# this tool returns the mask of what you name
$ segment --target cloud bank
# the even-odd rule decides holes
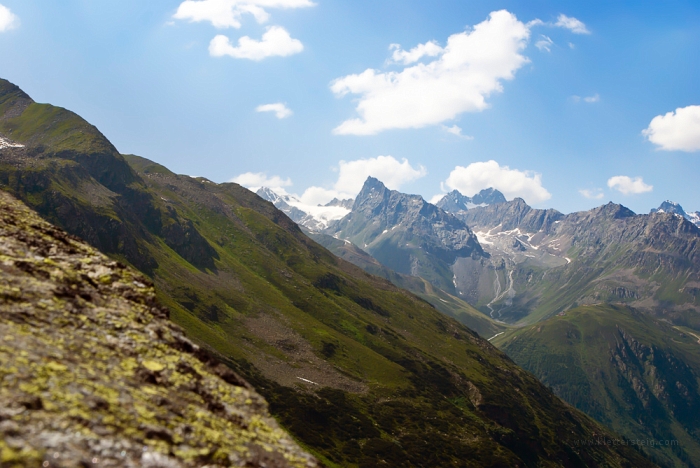
[[[631,178],[627,176],[614,176],[608,180],[607,184],[609,188],[616,190],[625,195],[639,194],[653,191],[653,186],[645,183],[644,182],[642,177]]]
[[[502,91],[502,81],[513,79],[516,71],[529,61],[521,52],[526,46],[530,36],[529,28],[508,11],[502,10],[490,14],[489,18],[468,31],[450,36],[445,47],[441,48],[434,42],[424,43],[406,52],[394,46],[393,59],[402,63],[410,64],[426,57],[437,57],[426,63],[417,63],[398,72],[382,72],[371,69],[336,79],[331,85],[332,92],[340,97],[355,93],[360,96],[356,109],[360,117],[347,120],[334,129],[335,134],[372,135],[388,129],[418,128],[438,124],[454,118],[463,112],[477,112],[488,108],[487,98],[493,93]]]
[[[19,26],[19,18],[8,8],[0,3],[0,32],[4,32],[15,28]]]
[[[464,195],[471,196],[484,189],[492,187],[500,191],[509,199],[517,197],[523,198],[529,204],[536,204],[550,199],[551,195],[542,185],[542,175],[532,171],[522,171],[515,169],[511,169],[507,166],[501,166],[494,160],[489,161],[473,163],[466,167],[458,166],[452,171],[443,185],[443,190],[446,191],[445,186],[452,190],[456,189]]]
[[[210,44],[209,49],[210,55],[215,57],[228,56],[235,58],[246,59],[257,61],[263,60],[268,57],[277,56],[283,57],[300,53],[304,49],[303,45],[299,40],[291,38],[289,34],[284,28],[277,26],[270,26],[262,36],[262,40],[258,41],[247,36],[239,38],[237,46],[233,46],[229,38],[223,35],[218,35],[213,38]]]
[[[641,133],[652,143],[658,146],[660,150],[671,151],[680,151],[691,152],[700,151],[700,106],[695,105],[682,108],[678,108],[675,112],[669,112],[664,115],[660,115],[653,118],[648,127]]]
[[[215,27],[220,29],[227,28],[240,28],[242,15],[247,14],[253,16],[258,23],[264,23],[268,21],[270,16],[267,9],[288,9],[308,7],[316,5],[308,0],[186,0],[180,4],[173,18],[193,22],[209,22]]]

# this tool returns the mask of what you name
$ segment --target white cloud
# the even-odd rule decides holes
[[[344,199],[349,198],[354,198],[361,189],[364,183],[369,176],[375,177],[384,183],[389,189],[397,190],[404,184],[420,178],[427,174],[427,170],[422,165],[415,168],[405,159],[399,161],[391,156],[377,156],[379,157],[349,161],[340,161],[338,169],[338,178],[331,189],[327,189],[320,187],[309,187],[300,198],[303,202],[314,205],[326,203],[334,198]]]
[[[0,5],[0,32],[8,31],[19,26],[19,18],[8,8],[1,4]]]
[[[266,173],[259,173],[247,172],[233,178],[230,181],[246,187],[255,192],[262,187],[268,187],[280,195],[286,195],[287,193],[284,187],[288,187],[292,185],[292,182],[290,178],[284,179],[279,176],[268,177]]]
[[[594,199],[598,200],[603,198],[604,196],[603,190],[599,188],[596,188],[592,189],[583,189],[579,190],[579,193],[586,198],[590,199]]]
[[[700,150],[700,106],[695,105],[682,108],[677,108],[675,112],[668,112],[667,114],[654,117],[650,123],[648,128],[643,131],[643,135],[651,142],[659,146],[660,149],[668,151],[681,151],[692,152]]]
[[[241,17],[245,14],[251,14],[259,24],[269,20],[267,9],[289,9],[315,6],[310,0],[186,0],[180,4],[173,18],[193,22],[207,21],[217,28],[241,28]]]
[[[424,44],[420,44],[409,51],[402,50],[399,44],[392,44],[389,49],[394,51],[392,55],[392,59],[397,62],[401,62],[404,64],[409,64],[414,63],[425,57],[434,57],[439,55],[445,50],[435,41],[430,41]]]
[[[473,136],[465,135],[462,132],[462,128],[456,125],[454,125],[450,127],[443,125],[442,128],[446,132],[466,140],[473,140],[474,138]]]
[[[653,191],[653,186],[646,184],[641,177],[631,178],[627,176],[614,176],[608,180],[607,184],[609,188],[616,190],[625,195],[646,193]]]
[[[571,96],[571,100],[576,103],[578,103],[582,101],[582,100],[587,103],[595,103],[600,101],[600,96],[596,92],[596,94],[582,98],[581,96],[575,95]]]
[[[466,167],[458,166],[452,171],[443,185],[443,191],[445,186],[451,190],[456,189],[465,195],[470,196],[477,193],[481,190],[492,187],[500,191],[508,198],[521,197],[529,204],[536,204],[550,199],[551,195],[542,185],[541,174],[531,171],[522,171],[515,169],[511,169],[507,166],[501,166],[494,160],[473,163]]]
[[[535,44],[535,45],[540,51],[544,51],[551,52],[551,46],[555,43],[553,43],[552,39],[545,35],[540,35],[540,40],[538,40]]]
[[[271,104],[267,104],[256,107],[256,112],[274,112],[278,119],[283,119],[289,117],[293,114],[292,110],[287,107],[284,103],[275,103]]]
[[[240,37],[238,41],[238,46],[234,47],[229,38],[223,35],[218,35],[213,38],[210,44],[209,49],[210,55],[217,57],[228,55],[234,58],[242,58],[259,61],[272,56],[289,56],[303,51],[303,45],[299,40],[291,38],[289,34],[284,28],[277,26],[270,26],[263,35],[261,41],[254,40],[247,36]]]
[[[529,61],[521,52],[526,47],[530,34],[529,28],[508,11],[502,10],[490,14],[489,18],[468,31],[450,36],[445,47],[434,60],[405,68],[399,72],[384,72],[368,69],[361,73],[338,78],[331,85],[331,90],[338,96],[357,93],[360,97],[356,110],[361,117],[347,120],[333,130],[335,134],[371,135],[389,129],[419,128],[440,123],[454,118],[463,112],[479,112],[489,107],[486,100],[493,92],[502,92],[502,81],[514,78],[514,73]],[[397,56],[403,60],[410,61],[437,51],[428,43]]]
[[[563,14],[560,14],[557,19],[557,21],[554,26],[567,29],[571,31],[576,34],[590,34],[590,32],[587,28],[585,24],[579,20],[573,17],[569,17]]]

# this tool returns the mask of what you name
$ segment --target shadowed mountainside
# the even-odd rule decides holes
[[[647,453],[664,466],[697,466],[700,459],[700,333],[674,326],[627,307],[601,305],[581,307],[537,324],[499,336],[495,342],[519,364],[534,374],[558,395],[570,403],[629,439],[662,441],[661,447],[642,446]],[[668,445],[664,441],[676,441]]]

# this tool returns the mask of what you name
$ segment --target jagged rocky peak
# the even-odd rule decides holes
[[[501,192],[493,188],[488,188],[482,190],[477,194],[472,197],[465,196],[457,190],[454,190],[443,197],[436,205],[440,208],[451,213],[456,213],[478,207],[486,206],[495,204],[506,203],[506,198]]]
[[[665,213],[671,213],[680,215],[684,217],[688,217],[686,213],[680,204],[669,200],[667,200],[660,204],[659,209],[653,209],[649,212],[652,213],[658,212]]]
[[[333,206],[346,208],[347,209],[352,209],[355,200],[353,199],[345,199],[341,200],[337,198],[335,198],[323,206],[328,207],[333,207]]]
[[[264,199],[273,203],[273,204],[277,201],[281,199],[281,197],[271,189],[267,187],[262,187],[255,193],[259,196]]]
[[[649,214],[658,213],[668,213],[675,214],[681,216],[697,226],[700,227],[700,211],[691,212],[687,212],[683,209],[681,205],[675,202],[669,200],[665,200],[657,209],[652,209]]]
[[[482,190],[477,194],[472,197],[472,203],[476,205],[484,204],[488,205],[495,204],[504,203],[507,201],[504,195],[499,191],[493,188],[488,188]]]
[[[609,203],[593,209],[589,212],[593,215],[600,215],[617,219],[632,217],[636,215],[633,211],[622,205],[611,202]]]

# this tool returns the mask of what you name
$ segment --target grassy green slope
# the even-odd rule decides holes
[[[396,285],[413,293],[429,302],[440,311],[456,319],[473,330],[477,331],[482,337],[489,338],[503,331],[507,328],[504,324],[499,323],[479,311],[463,300],[433,285],[425,279],[419,277],[404,275],[384,266],[371,256],[351,243],[320,233],[307,233],[311,238],[330,250],[334,254],[360,267],[370,273],[387,279]]]
[[[14,124],[12,138],[28,147],[0,152],[0,184],[46,217],[115,256],[140,268],[154,280],[160,300],[171,309],[173,319],[185,328],[192,338],[216,351],[225,362],[245,375],[270,402],[270,410],[297,439],[331,466],[651,466],[634,451],[624,447],[601,446],[581,448],[576,440],[588,440],[595,434],[613,435],[564,403],[476,334],[419,298],[336,257],[304,235],[288,217],[252,193],[234,184],[217,184],[171,173],[164,167],[135,156],[127,157],[133,171],[119,154],[59,150],[45,136],[31,134],[29,122],[12,107],[0,116],[0,134]],[[122,178],[109,178],[94,161],[101,154]],[[38,131],[53,134],[53,127]]]
[[[559,396],[629,439],[677,441],[677,445],[644,448],[649,455],[665,466],[697,466],[700,459],[700,339],[695,332],[684,331],[629,308],[620,306],[601,305],[577,308],[543,322],[499,336],[494,341],[519,364],[534,374]]]

